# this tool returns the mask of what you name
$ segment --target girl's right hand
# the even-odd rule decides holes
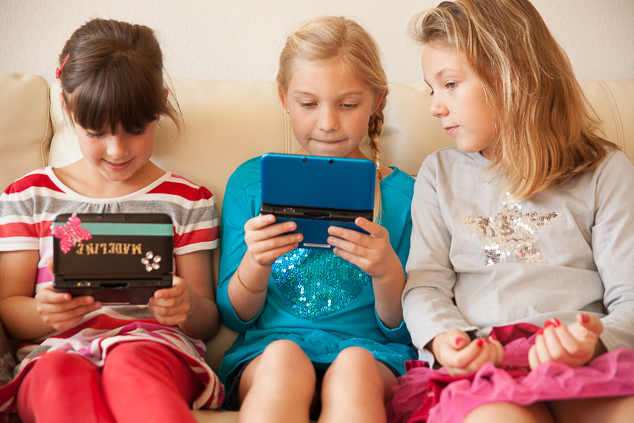
[[[463,331],[456,329],[452,329],[437,336],[432,342],[432,348],[434,355],[440,364],[448,371],[450,375],[457,375],[468,374],[476,372],[484,363],[489,362],[493,363],[496,367],[502,365],[503,353],[503,348],[500,342],[491,337],[482,339],[480,338],[470,341],[470,336]]]
[[[102,302],[94,300],[91,296],[72,297],[69,293],[63,293],[55,292],[51,285],[39,291],[35,297],[37,310],[44,322],[51,326],[57,331],[62,331],[70,328],[82,320],[85,315],[102,307]]]
[[[244,238],[247,245],[247,251],[257,263],[264,266],[268,266],[273,264],[277,258],[298,247],[298,243],[303,239],[303,235],[298,233],[282,235],[296,229],[296,223],[291,221],[275,224],[276,216],[270,215],[259,215],[248,220],[244,226],[245,234]]]

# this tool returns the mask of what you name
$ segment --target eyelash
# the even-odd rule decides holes
[[[448,89],[452,89],[456,88],[457,84],[456,82],[449,82],[451,83],[446,83],[444,87]],[[435,95],[434,94],[434,90],[431,90],[430,95],[431,96]]]
[[[101,138],[104,134],[102,133],[93,133],[86,131],[86,134],[89,138],[93,139],[97,139]],[[145,127],[144,129],[137,131],[129,133],[130,135],[135,136],[140,136],[145,134],[146,130]]]
[[[358,104],[342,104],[343,108],[346,109],[354,109],[358,107]],[[300,103],[300,106],[303,108],[308,108],[313,107],[317,104],[315,103]]]

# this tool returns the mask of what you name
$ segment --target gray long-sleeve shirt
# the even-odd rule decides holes
[[[634,347],[634,167],[622,151],[611,152],[595,171],[581,175],[555,189],[540,193],[530,201],[514,202],[507,193],[499,193],[497,184],[486,170],[491,162],[478,153],[465,153],[455,147],[438,150],[425,160],[417,177],[412,205],[413,230],[407,269],[408,280],[403,295],[404,317],[414,343],[420,350],[437,335],[452,328],[468,331],[476,330],[480,336],[488,334],[492,327],[522,322],[543,326],[544,321],[556,317],[566,324],[573,322],[577,311],[591,312],[602,318],[604,330],[600,337],[609,351],[622,346]]]

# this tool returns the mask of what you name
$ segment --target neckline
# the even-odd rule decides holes
[[[146,186],[136,191],[126,195],[118,197],[102,198],[89,197],[81,194],[75,191],[62,182],[57,176],[53,170],[53,166],[47,166],[45,169],[47,175],[54,183],[58,187],[66,194],[77,200],[90,203],[109,203],[125,201],[132,199],[145,194],[153,189],[168,179],[173,175],[171,171],[165,171],[165,173],[154,181]]]

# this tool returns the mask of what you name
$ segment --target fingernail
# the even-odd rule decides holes
[[[488,344],[492,343],[490,342],[492,341],[488,338],[485,338],[484,341]]]
[[[545,327],[543,328],[548,328],[546,327],[553,325],[553,322],[550,320],[546,321],[545,321],[543,326]]]
[[[589,320],[589,316],[587,314],[581,313],[581,319],[583,323],[587,323]]]
[[[553,318],[552,321],[552,323],[555,328],[560,326],[561,325],[561,321],[559,319],[555,318]]]
[[[494,334],[490,334],[489,337],[491,339],[494,341],[497,341],[497,339]]]
[[[481,339],[478,339],[477,342],[478,347],[482,347],[484,343],[485,342]]]
[[[543,328],[539,328],[537,332],[536,331],[537,335],[542,335],[543,333]]]
[[[455,345],[458,346],[463,340],[463,338],[459,337],[455,339]]]

